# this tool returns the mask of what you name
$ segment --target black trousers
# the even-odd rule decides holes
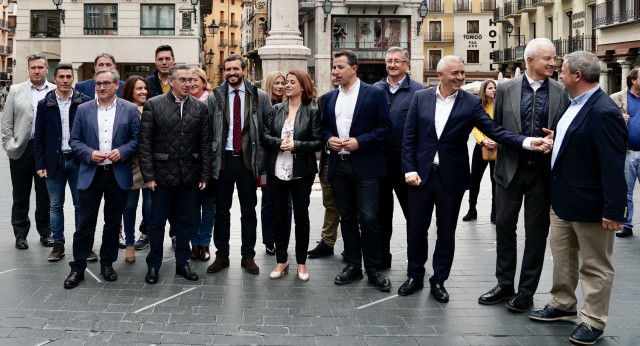
[[[379,178],[379,210],[378,214],[380,231],[380,243],[381,261],[383,262],[391,260],[390,247],[390,243],[393,231],[393,221],[394,203],[393,194],[394,190],[406,220],[408,217],[408,185],[406,184],[405,177],[401,169],[401,157],[385,158],[387,175]]]
[[[471,187],[469,193],[469,203],[470,207],[475,207],[477,203],[477,199],[480,191],[480,184],[484,175],[487,165],[489,166],[492,189],[491,211],[495,213],[495,181],[493,177],[495,161],[487,161],[482,158],[482,145],[476,144],[472,154],[471,177]]]
[[[229,257],[230,223],[230,209],[232,205],[234,186],[236,186],[241,209],[241,256],[253,259],[255,256],[255,251],[257,220],[256,212],[257,198],[256,192],[257,188],[257,179],[255,179],[252,171],[248,170],[245,166],[242,154],[238,156],[234,156],[228,152],[224,152],[225,158],[226,168],[221,170],[219,174],[217,191],[216,196],[216,208],[214,225],[214,243],[217,249],[216,256],[221,257]]]
[[[436,216],[437,238],[432,263],[434,274],[429,280],[431,284],[442,283],[449,278],[455,251],[455,234],[461,201],[464,195],[464,191],[458,192],[450,192],[445,190],[442,185],[442,179],[440,171],[432,170],[423,186],[409,187],[408,250],[408,276],[422,282],[425,274],[425,264],[428,258],[428,231],[431,221],[434,208]]]
[[[310,226],[309,213],[310,195],[315,176],[306,176],[301,178],[288,181],[281,180],[275,176],[269,175],[268,181],[267,185],[271,195],[273,214],[276,257],[278,263],[286,263],[288,256],[287,251],[290,238],[290,232],[288,227],[289,199],[291,195],[295,225],[295,238],[296,244],[295,248],[296,260],[298,264],[306,264],[309,241]]]
[[[33,142],[31,139],[21,157],[15,160],[9,158],[13,201],[11,216],[11,223],[13,227],[15,237],[27,237],[31,223],[28,215],[32,185],[35,182],[36,203],[35,218],[37,231],[42,236],[47,236],[51,234],[50,221],[50,201],[48,192],[44,178],[40,178],[36,173],[35,159],[33,146]]]
[[[537,289],[543,265],[547,239],[550,223],[549,168],[541,165],[533,165],[519,164],[514,177],[507,188],[497,184],[496,189],[496,216],[497,248],[496,277],[500,285],[513,288],[517,262],[517,223],[524,195],[525,248],[522,260],[521,271],[518,289],[534,295]]]
[[[98,166],[91,184],[87,189],[78,191],[79,203],[79,223],[73,237],[73,254],[74,260],[70,262],[71,271],[84,272],[87,265],[86,260],[93,247],[97,221],[101,201],[104,196],[104,224],[100,254],[100,263],[102,267],[111,265],[117,260],[118,254],[119,233],[120,223],[128,195],[128,190],[121,189],[115,178],[112,166]]]

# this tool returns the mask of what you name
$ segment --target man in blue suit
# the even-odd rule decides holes
[[[94,72],[104,69],[111,69],[116,70],[117,68],[115,59],[113,55],[106,53],[101,53],[95,58],[94,63]],[[75,88],[91,99],[97,98],[96,91],[95,83],[95,79],[91,77],[91,79],[81,82],[76,83]],[[119,97],[122,97],[122,93],[124,82],[120,80],[118,88],[115,94]]]
[[[554,261],[551,299],[544,309],[530,313],[531,319],[545,322],[576,319],[577,301],[575,290],[580,280],[585,304],[580,312],[582,322],[572,333],[568,339],[579,344],[593,344],[602,337],[607,320],[614,275],[612,256],[615,231],[620,230],[627,216],[626,183],[624,170],[627,145],[627,127],[617,106],[599,86],[600,66],[596,55],[582,50],[564,56],[560,78],[572,101],[556,125],[555,140],[551,160],[551,180],[550,187],[551,205],[550,218],[551,222],[550,243]],[[582,264],[578,261],[582,255]]]
[[[328,148],[331,149],[327,174],[341,219],[341,229],[345,246],[344,256],[348,264],[334,280],[334,284],[343,285],[363,278],[362,267],[363,257],[368,279],[378,290],[387,291],[391,288],[390,280],[380,273],[380,240],[378,219],[378,178],[386,174],[383,146],[391,132],[391,123],[385,95],[383,90],[360,81],[357,76],[358,60],[354,51],[345,50],[334,53],[333,60],[332,73],[339,85],[338,89],[325,93],[322,114],[323,131]]]
[[[100,255],[101,273],[106,281],[116,281],[117,275],[111,264],[117,260],[119,226],[129,190],[133,183],[130,157],[137,152],[139,124],[138,111],[135,105],[116,96],[116,91],[119,86],[119,75],[116,70],[104,69],[97,72],[94,77],[98,99],[83,104],[78,107],[71,134],[70,145],[74,154],[80,161],[80,165],[77,185],[80,208],[78,226],[74,234],[73,251],[74,261],[70,262],[71,271],[64,283],[64,288],[74,288],[83,280],[86,267],[86,260],[93,246],[96,225],[101,200],[104,195],[104,225]]]
[[[402,169],[409,187],[408,196],[408,279],[398,290],[399,295],[409,295],[422,288],[428,251],[427,233],[435,205],[438,237],[433,257],[433,275],[430,279],[431,293],[436,301],[446,303],[450,298],[443,284],[448,278],[453,261],[455,245],[455,232],[460,206],[465,190],[469,189],[471,183],[467,142],[472,128],[476,127],[502,145],[517,149],[551,150],[552,139],[529,138],[511,133],[498,125],[485,112],[479,98],[460,89],[465,79],[463,62],[458,56],[444,56],[436,68],[441,83],[436,87],[416,92],[406,118],[402,148]]]

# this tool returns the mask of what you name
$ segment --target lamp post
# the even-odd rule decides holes
[[[422,28],[422,27],[424,20],[428,13],[428,9],[424,1],[423,1],[418,9],[418,13],[421,19],[422,20],[417,21],[416,25],[417,29],[416,35],[419,35]]]
[[[62,4],[63,0],[52,0],[52,1],[56,7],[56,11],[58,12],[60,19],[63,24],[65,24],[65,11],[59,8],[60,5]]]
[[[322,7],[324,14],[324,28],[323,32],[326,32],[326,26],[328,18],[328,16],[331,12],[332,8],[332,4],[330,0],[325,0],[323,4],[322,3]]]
[[[211,67],[213,66],[213,58],[215,54],[212,50],[211,47],[209,51],[209,52],[205,54],[207,59],[206,66],[210,68]]]
[[[219,25],[216,24],[215,19],[213,19],[211,24],[208,26],[207,27],[208,30],[212,37],[218,33],[219,29]]]
[[[200,0],[190,0],[191,3],[193,8],[194,16],[194,24],[197,24],[197,16],[196,7],[199,1]],[[61,1],[63,0],[59,0],[57,1]],[[53,0],[55,1],[57,0]]]
[[[505,33],[506,31],[509,37],[512,36],[517,37],[516,47],[521,45],[520,39],[525,35],[512,35],[513,30],[514,32],[514,26],[510,23],[512,22],[507,22],[505,26]],[[508,40],[507,42],[507,47],[508,45]]]

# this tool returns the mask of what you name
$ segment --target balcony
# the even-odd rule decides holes
[[[514,50],[513,48],[507,48],[503,50],[503,62],[508,62],[515,61],[515,57]]]
[[[496,0],[483,0],[481,4],[481,11],[484,12],[493,12],[496,8]]]
[[[528,13],[535,12],[537,9],[535,3],[534,5],[534,0],[517,0],[517,11],[520,13]]]
[[[503,57],[503,51],[499,50],[496,50],[490,53],[490,57],[493,61],[495,63],[500,63],[504,62]]]
[[[238,26],[238,21],[234,20],[230,21],[230,27],[233,28],[237,28]]]
[[[5,31],[9,31],[9,22],[5,20],[0,19],[0,30]]]
[[[510,1],[505,3],[504,6],[504,16],[507,18],[516,18],[520,16],[520,13],[517,12],[517,1],[513,0],[515,1]]]
[[[0,55],[4,56],[11,55],[12,53],[13,47],[5,46],[0,46]]]
[[[455,4],[454,5],[454,12],[459,13],[469,13],[472,11],[471,8],[471,1],[469,0],[456,0]]]
[[[0,72],[0,80],[3,81],[11,81],[12,77],[11,78],[11,73],[4,72]]]
[[[533,5],[538,6],[547,6],[552,5],[554,4],[554,0],[531,0]]]
[[[442,43],[450,43],[454,42],[454,32],[427,32],[424,36],[424,42],[427,43],[431,43],[435,42]]]
[[[219,47],[225,47],[229,45],[228,40],[224,39],[220,39],[219,43],[218,44]]]
[[[239,45],[239,41],[235,40],[231,40],[229,43],[229,47],[233,48],[237,48]]]
[[[596,8],[596,13],[595,24],[597,27],[606,26],[637,20],[640,18],[639,15],[638,3],[634,1],[623,5],[615,6],[613,0],[609,0],[605,2],[598,4]]]
[[[498,7],[493,10],[493,18],[494,22],[499,23],[504,23],[508,22],[508,20],[505,16],[503,7]]]
[[[7,28],[9,28],[9,34],[15,34],[16,26],[17,25],[11,25]]]
[[[577,37],[563,38],[557,39],[553,41],[556,51],[556,55],[560,57],[573,52],[582,50],[594,53],[596,53],[597,49],[597,37],[590,35],[582,35]]]
[[[228,25],[228,21],[225,19],[220,19],[220,22],[217,24],[221,27],[226,27]]]

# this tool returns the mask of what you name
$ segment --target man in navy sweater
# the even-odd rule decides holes
[[[392,225],[394,204],[393,191],[395,192],[405,217],[407,219],[408,187],[401,169],[401,147],[406,115],[414,95],[416,91],[424,89],[422,84],[410,79],[406,71],[409,66],[409,59],[408,52],[399,47],[390,47],[387,51],[385,59],[386,70],[389,75],[373,85],[385,89],[392,125],[392,135],[384,145],[384,154],[387,174],[379,179],[379,207],[378,216],[380,228],[380,248],[381,254],[380,269],[386,269],[391,267],[392,256],[390,252],[390,242],[393,230]]]

